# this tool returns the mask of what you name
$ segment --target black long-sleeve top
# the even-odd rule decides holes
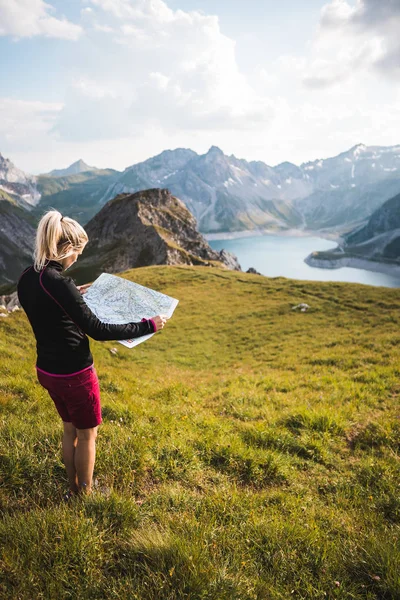
[[[154,332],[153,324],[148,319],[139,323],[117,324],[105,324],[99,320],[87,305],[72,279],[62,275],[63,266],[58,261],[50,261],[41,272],[36,272],[32,266],[24,271],[18,283],[17,291],[19,300],[31,324],[37,343],[37,367],[51,374],[68,374],[77,372],[93,364],[93,358],[90,350],[88,336],[96,340],[122,340],[134,338]]]

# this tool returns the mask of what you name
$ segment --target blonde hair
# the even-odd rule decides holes
[[[38,225],[36,236],[34,255],[34,269],[38,272],[42,270],[48,261],[53,260],[61,261],[75,252],[80,252],[88,241],[88,237],[82,226],[76,221],[67,217],[63,217],[59,211],[53,210],[49,210],[41,219]]]

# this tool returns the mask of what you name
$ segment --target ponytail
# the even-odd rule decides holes
[[[74,253],[82,250],[88,240],[88,236],[82,226],[76,221],[70,218],[61,216],[61,213],[55,210],[50,210],[41,219],[37,229],[34,254],[34,268],[37,272],[41,271],[49,260],[55,260],[60,261]]]

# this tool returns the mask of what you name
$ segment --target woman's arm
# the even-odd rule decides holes
[[[80,292],[83,296],[91,286],[92,284],[90,283],[88,284],[87,284],[76,286],[79,292]]]
[[[91,310],[87,305],[72,279],[58,274],[55,276],[47,276],[45,269],[41,274],[40,279],[40,283],[42,288],[48,296],[52,298],[77,326],[80,329],[89,336],[96,340],[102,341],[111,340],[122,340],[131,339],[155,332],[154,327],[150,320],[145,320],[138,323],[131,323],[118,325],[102,323]]]

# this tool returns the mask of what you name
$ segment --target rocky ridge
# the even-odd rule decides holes
[[[70,165],[68,168],[62,169],[57,169],[53,170],[46,175],[53,177],[63,177],[71,175],[75,175],[81,173],[91,171],[95,171],[99,170],[95,167],[87,165],[81,158],[79,160]]]
[[[358,144],[348,151],[327,159],[320,159],[297,166],[287,161],[272,167],[260,161],[248,161],[224,154],[218,147],[212,146],[208,152],[202,155],[188,149],[167,150],[156,156],[127,168],[123,173],[111,169],[86,171],[88,165],[79,160],[66,170],[53,171],[51,176],[39,176],[37,189],[42,198],[36,208],[37,215],[53,205],[84,224],[94,216],[109,200],[122,193],[134,193],[141,190],[166,187],[184,202],[197,220],[201,232],[208,233],[243,231],[286,231],[292,229],[318,231],[343,235],[366,222],[373,212],[387,200],[400,192],[400,146],[382,147]],[[72,167],[79,173],[67,174]],[[25,202],[20,195],[20,203]]]
[[[92,280],[102,272],[116,273],[132,268],[159,264],[175,265],[179,264],[213,266],[225,266],[230,269],[241,270],[236,257],[225,251],[218,252],[211,249],[204,237],[198,232],[195,219],[186,206],[166,189],[151,189],[133,194],[122,194],[107,203],[93,219],[87,224],[86,229],[90,240],[76,268],[72,270],[72,275],[81,283]]]
[[[4,192],[10,197],[19,205],[24,208],[29,210],[40,202],[41,195],[37,188],[37,178],[24,172],[16,167],[10,160],[4,157],[0,154],[0,190]]]
[[[286,161],[272,168],[261,161],[248,161],[224,154],[220,149],[214,146],[203,156],[186,149],[168,150],[155,157],[127,168],[105,192],[101,202],[107,201],[117,193],[135,192],[141,189],[166,186],[184,202],[197,219],[200,231],[207,233],[225,231],[264,229],[277,231],[295,228],[346,232],[365,221],[385,200],[400,191],[400,146],[386,147],[368,147],[360,144],[337,156],[326,160],[320,159],[297,166]]]
[[[98,169],[93,171],[86,171],[68,175],[55,177],[48,175],[41,175],[38,179],[38,188],[41,194],[41,200],[33,212],[38,219],[44,212],[50,208],[54,208],[67,215],[77,220],[83,225],[89,221],[93,216],[104,205],[101,201],[105,189],[111,184],[119,173],[111,169],[102,170]]]
[[[34,222],[30,214],[21,208],[4,194],[0,193],[0,283],[1,285],[13,282],[18,278],[21,272],[26,266],[32,262],[32,254],[33,250],[35,233]]]
[[[307,264],[318,267],[331,268],[338,268],[342,266],[350,266],[373,270],[383,270],[387,272],[393,272],[394,267],[398,272],[400,265],[400,193],[393,198],[384,203],[382,207],[376,210],[365,225],[354,230],[346,235],[338,247],[330,251],[312,253],[306,260]]]
[[[13,293],[5,295],[0,295],[0,317],[7,317],[9,314],[18,310],[21,308],[17,294],[17,292],[13,292]]]

